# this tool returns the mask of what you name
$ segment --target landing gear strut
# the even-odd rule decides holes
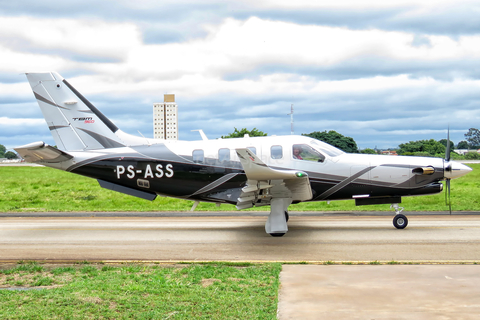
[[[402,207],[398,207],[400,206],[396,203],[391,205],[391,209],[393,207],[395,211],[396,214],[394,218],[393,219],[393,225],[398,229],[404,229],[408,224],[408,220],[406,216],[400,213],[405,209]]]

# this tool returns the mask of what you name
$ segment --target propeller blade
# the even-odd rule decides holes
[[[450,154],[451,150],[450,141],[449,131],[449,127],[448,126],[447,137],[447,143],[446,150],[445,159],[447,162],[450,161]]]
[[[451,187],[450,185],[451,179],[447,179],[446,182],[447,186],[448,200],[449,209],[450,215],[452,214],[452,210],[451,195]]]
[[[448,180],[450,179],[445,179],[445,205],[448,205]]]
[[[451,148],[450,141],[449,127],[448,125],[447,136],[447,143],[445,155],[444,166],[444,172],[448,172],[452,170],[452,167],[450,163],[449,165],[450,159]],[[450,184],[451,180],[450,178],[446,178],[446,183],[445,200],[447,206],[448,204],[449,208],[450,215],[452,214],[451,193],[451,188]]]

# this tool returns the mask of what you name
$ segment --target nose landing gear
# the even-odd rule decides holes
[[[393,207],[395,211],[396,214],[394,218],[393,219],[393,225],[398,229],[404,229],[408,224],[408,220],[406,216],[400,213],[405,209],[402,207],[398,207],[400,206],[396,203],[395,203],[391,205],[391,209]]]

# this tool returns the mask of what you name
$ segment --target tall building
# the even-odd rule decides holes
[[[164,94],[164,103],[154,103],[153,108],[154,130],[154,139],[174,140],[178,140],[178,107],[175,101],[175,94]]]

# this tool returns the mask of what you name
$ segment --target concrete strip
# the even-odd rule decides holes
[[[329,265],[284,265],[280,276],[281,284],[279,297],[278,318],[282,320],[289,319],[478,319],[480,312],[480,266],[474,265]]]

